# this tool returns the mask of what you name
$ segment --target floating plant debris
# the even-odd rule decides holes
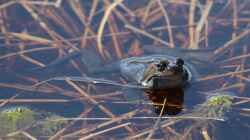
[[[249,102],[250,60],[249,39],[250,30],[249,26],[250,4],[249,0],[217,0],[193,0],[189,1],[181,0],[56,0],[1,0],[0,7],[0,139],[47,139],[51,140],[64,139],[143,139],[224,140],[232,139],[245,140],[249,137],[250,108]],[[234,93],[236,95],[224,94],[225,91]]]

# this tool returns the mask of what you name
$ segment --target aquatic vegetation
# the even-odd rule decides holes
[[[250,4],[248,0],[217,0],[193,0],[189,1],[181,0],[59,0],[22,0],[18,1],[2,0],[0,4],[0,104],[0,127],[1,139],[5,139],[4,135],[15,136],[21,133],[20,139],[48,139],[52,140],[61,139],[148,139],[217,140],[225,140],[230,139],[245,140],[249,134],[249,81],[250,63],[249,36],[250,32],[249,23]],[[18,105],[29,107],[23,115],[17,108],[5,114],[5,106]],[[211,91],[215,91],[221,94],[208,96],[199,93],[207,93]],[[218,91],[233,91],[235,96],[222,94]],[[49,109],[51,113],[37,109],[41,108]],[[160,88],[165,87],[163,92],[157,93]],[[71,120],[69,125],[63,120]],[[166,91],[166,87],[175,89]],[[149,92],[149,88],[158,90]],[[227,138],[219,139],[226,134]],[[220,131],[222,125],[224,131]]]
[[[48,116],[42,120],[38,121],[40,122],[31,129],[35,129],[37,130],[32,130],[31,132],[32,134],[32,131],[34,131],[36,136],[52,136],[54,134],[59,130],[65,127],[66,124],[68,124],[68,121],[63,119],[65,119],[65,118],[61,116],[54,114],[49,113],[45,116]]]
[[[209,98],[201,105],[197,108],[198,113],[200,111],[204,116],[209,117],[213,117],[224,118],[224,115],[228,110],[229,112],[233,104],[233,97],[229,95],[212,95],[211,97],[207,97]]]
[[[27,127],[31,125],[36,121],[35,118],[37,114],[33,111],[30,109],[26,107],[11,107],[13,108],[6,109],[1,111],[0,114],[0,134],[2,135],[7,134],[11,132],[17,131],[19,129]]]
[[[196,120],[191,124],[193,125],[189,127],[187,132],[185,132],[185,137],[191,139],[198,136],[196,135],[198,135],[202,136],[203,134],[199,131],[196,130],[199,129],[200,129],[205,132],[208,133],[207,131],[209,130],[213,133],[218,129],[220,129],[217,124],[218,124],[218,120],[228,121],[228,116],[225,114],[230,113],[233,103],[233,97],[229,95],[217,94],[218,95],[213,95],[209,97],[208,97],[206,101],[200,105],[194,108],[193,113],[192,111],[191,115],[196,116],[198,116],[206,118],[214,118],[214,120],[205,120],[207,119]]]
[[[50,136],[57,132],[59,130],[63,128],[67,123],[67,121],[63,120],[64,118],[58,115],[48,112],[40,111],[38,110],[34,111],[27,107],[22,107],[16,106],[18,107],[12,107],[8,109],[5,109],[0,112],[0,136],[6,136],[12,133],[16,132],[20,130],[25,130],[29,132],[31,134],[35,136]],[[15,138],[18,135],[14,135]]]
[[[217,95],[210,97],[204,104],[204,106],[211,107],[216,106],[214,107],[218,106],[221,106],[223,108],[229,108],[233,105],[232,104],[233,97],[232,97],[229,95]]]
[[[209,133],[212,132],[214,138],[215,137],[215,133],[213,133],[219,129],[220,129],[219,125],[225,123],[228,121],[227,114],[231,112],[234,97],[230,95],[219,94],[215,94],[208,97],[205,102],[196,106],[191,110],[186,111],[186,112],[181,115],[177,116],[161,122],[161,126],[163,127],[167,127],[171,126],[176,129],[173,131],[175,131],[174,135],[168,134],[168,136],[172,138],[183,139],[200,139],[205,136],[203,133],[207,133],[206,134],[206,137],[210,137]],[[177,126],[182,126],[183,124],[187,124],[186,125],[183,130],[183,127],[179,127]],[[149,131],[145,131],[144,133],[149,133]]]

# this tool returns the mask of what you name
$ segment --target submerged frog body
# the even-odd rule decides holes
[[[205,53],[209,52],[200,50],[196,51],[187,51],[179,49],[164,48],[160,49],[162,53],[158,52],[152,52],[157,54],[141,56],[137,57],[131,57],[120,60],[110,64],[103,64],[101,57],[97,53],[90,49],[85,48],[78,52],[74,52],[67,56],[46,66],[48,68],[50,68],[63,63],[79,56],[82,63],[87,70],[87,76],[95,78],[106,78],[110,75],[117,74],[121,76],[127,80],[129,84],[134,84],[142,86],[146,88],[163,89],[167,88],[182,87],[191,81],[195,80],[199,75],[197,71],[196,72],[197,67],[192,66],[196,63],[191,62],[194,60],[199,63],[206,61],[209,57],[203,57]],[[151,48],[147,46],[145,50],[146,53],[151,50],[158,50],[159,47],[151,47]]]
[[[188,65],[184,64],[184,62],[182,59],[165,55],[148,55],[150,56],[133,57],[121,60],[120,63],[120,69],[121,75],[125,78],[130,82],[134,82],[148,88],[159,89],[178,87],[182,87],[192,79],[192,74]]]

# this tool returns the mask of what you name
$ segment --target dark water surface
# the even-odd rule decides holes
[[[126,0],[113,11],[106,24],[101,41],[104,53],[98,49],[98,31],[105,13],[106,6],[110,6],[111,1],[86,0],[74,1],[63,0],[59,7],[53,6],[53,2],[44,4],[40,1],[24,3],[14,3],[9,6],[0,9],[0,90],[1,110],[14,106],[25,106],[40,111],[51,112],[67,118],[86,118],[82,120],[78,120],[64,130],[58,137],[69,139],[85,138],[104,139],[125,139],[129,138],[140,139],[149,138],[150,129],[154,128],[153,134],[151,138],[200,140],[209,138],[217,140],[248,140],[250,131],[249,76],[250,61],[248,56],[249,52],[250,33],[249,22],[250,12],[248,8],[250,4],[248,0],[234,1],[213,1],[206,24],[200,34],[198,48],[190,48],[190,28],[195,30],[196,25],[190,25],[190,3],[185,1],[145,0],[134,1]],[[142,90],[141,85],[133,81],[129,81],[121,72],[119,65],[122,60],[131,57],[150,56],[152,55],[163,55],[183,59],[184,63],[188,65],[192,74],[192,78],[187,85],[161,90]],[[232,103],[219,119],[214,108],[202,108],[204,104],[215,92],[217,95],[226,94],[233,97]],[[208,1],[197,1],[194,16],[194,23],[198,23],[202,17],[201,11],[210,6]],[[82,82],[61,80],[65,77],[72,76],[93,78],[90,80],[82,77]],[[121,120],[111,123],[103,127],[100,125],[109,120],[102,120],[99,118],[115,118],[122,116]],[[126,127],[122,127],[99,134],[102,131],[125,123],[129,123]],[[62,78],[34,86],[38,82],[46,80],[55,77]],[[149,35],[128,28],[128,24],[150,34]],[[183,117],[181,118],[171,118],[151,119],[160,115],[164,117]],[[19,53],[23,50],[31,50],[34,52]],[[49,48],[46,50],[34,51],[38,48]],[[186,117],[201,117],[197,119],[184,118]],[[82,133],[73,133],[82,129]],[[151,36],[153,36],[163,41],[158,41]],[[168,19],[171,25],[168,30]],[[160,106],[165,102],[164,109]],[[0,6],[9,1],[4,1]],[[38,139],[42,136],[34,136]]]

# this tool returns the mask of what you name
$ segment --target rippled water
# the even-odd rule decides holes
[[[236,1],[214,1],[210,10],[209,8],[209,2],[199,1],[196,6],[194,16],[194,22],[197,26],[190,25],[190,3],[183,1],[153,1],[141,0],[137,2],[126,0],[113,11],[105,25],[101,41],[102,49],[98,43],[98,34],[100,35],[100,26],[105,13],[104,5],[110,5],[108,1],[63,1],[58,8],[52,3],[41,3],[41,1],[22,3],[9,3],[5,0],[0,6],[0,31],[0,92],[1,110],[14,106],[26,106],[37,111],[51,112],[66,118],[84,118],[70,126],[60,136],[73,139],[80,137],[102,139],[134,138],[147,139],[149,133],[153,134],[151,138],[180,139],[194,139],[198,140],[208,138],[219,140],[226,139],[234,139],[245,140],[249,139],[249,92],[249,52],[248,48],[249,42],[249,4],[248,0]],[[145,90],[137,81],[129,81],[121,72],[119,65],[124,59],[132,57],[149,56],[152,55],[163,55],[176,58],[182,58],[191,70],[193,80],[184,86],[161,90]],[[231,108],[223,112],[223,117],[211,114],[218,112],[218,108],[207,108],[203,105],[214,93],[219,94],[230,93],[233,98]],[[209,10],[207,21],[200,33],[198,48],[190,43],[192,33],[196,34],[196,30],[202,15],[200,10]],[[123,117],[120,121],[116,121],[102,128],[101,124],[114,117]],[[126,126],[112,130],[102,134],[97,133],[109,128],[126,124]],[[89,128],[89,130],[83,130],[82,134],[68,135],[84,128]],[[153,118],[163,114],[161,119]],[[42,83],[38,83],[48,79],[52,80]],[[21,53],[23,51],[33,50],[34,51]],[[163,117],[178,117],[168,119]],[[165,103],[164,109],[160,104]],[[45,50],[34,50],[41,48]],[[32,133],[31,129],[26,131]]]

